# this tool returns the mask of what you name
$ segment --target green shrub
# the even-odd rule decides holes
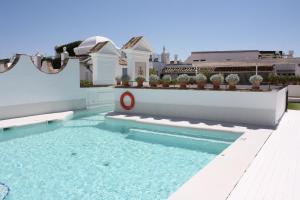
[[[127,75],[123,75],[121,78],[122,82],[128,82],[130,80],[130,76],[126,74]]]
[[[231,83],[236,84],[240,81],[240,79],[238,75],[239,74],[229,74],[225,79],[227,83]]]
[[[135,79],[135,81],[140,82],[141,81],[145,81],[145,77],[141,75],[138,75]]]
[[[190,76],[189,79],[189,84],[196,84],[196,76]]]
[[[260,75],[254,75],[249,78],[249,82],[252,84],[256,81],[262,82],[263,81],[263,77]]]
[[[211,82],[218,81],[221,83],[225,82],[224,81],[224,76],[221,74],[215,74],[211,76],[210,79]]]
[[[172,77],[169,75],[164,75],[162,79],[163,83],[169,84],[172,80]]]
[[[196,80],[197,81],[195,82],[202,81],[206,82],[207,81],[207,77],[203,74],[202,73],[198,73],[195,78]]]
[[[178,76],[176,80],[180,83],[186,83],[187,84],[189,82],[190,78],[187,74],[182,74]]]
[[[93,87],[93,83],[91,81],[85,80],[81,80],[80,83],[80,87]]]
[[[158,76],[154,74],[151,74],[149,78],[150,85],[151,83],[154,84],[158,84],[159,80],[160,80]]]

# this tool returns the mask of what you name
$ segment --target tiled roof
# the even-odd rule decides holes
[[[100,42],[95,45],[95,46],[90,49],[90,53],[94,53],[97,52],[103,48],[109,41],[103,41],[105,42]]]
[[[133,47],[144,37],[142,36],[136,36],[138,37],[133,37],[124,45],[123,45],[122,49],[128,49]]]
[[[250,52],[259,52],[259,50],[226,50],[228,51],[224,50],[226,51],[193,51],[192,54],[203,53],[235,53]]]
[[[211,67],[205,68],[201,67],[197,67],[197,71],[199,72],[202,70],[221,73],[226,72],[236,72],[234,73],[243,72],[252,72],[256,71],[256,67],[254,66],[250,66],[248,67],[217,67],[213,68]],[[177,66],[168,66],[162,69],[162,71],[163,74],[195,74],[196,72],[196,67],[190,66],[179,67]],[[258,71],[263,72],[270,72],[274,70],[274,67],[272,66],[259,66],[258,69]]]
[[[162,73],[167,74],[176,74],[187,73],[187,74],[191,73],[195,73],[195,67],[194,67],[190,64],[181,64],[177,65],[177,64],[172,65],[174,64],[171,64],[167,65],[162,69]]]

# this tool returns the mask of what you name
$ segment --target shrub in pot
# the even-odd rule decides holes
[[[236,88],[237,83],[241,80],[240,79],[238,75],[239,74],[229,74],[225,79],[229,86],[230,91],[231,90],[235,90]]]
[[[177,79],[178,83],[180,84],[180,88],[186,88],[186,86],[189,82],[190,77],[186,74],[182,74],[178,76]]]
[[[250,77],[249,80],[252,85],[252,89],[257,90],[261,89],[260,88],[260,85],[263,80],[262,76],[258,75],[254,75]]]
[[[138,76],[137,76],[135,80],[137,83],[137,87],[142,87],[143,85],[144,80],[145,82],[145,77],[140,75]]]
[[[120,76],[116,76],[118,77],[115,77],[116,83],[117,85],[121,85],[122,78]]]
[[[160,79],[159,78],[157,75],[151,74],[149,78],[149,83],[151,87],[156,87],[159,82]]]
[[[224,79],[223,75],[221,74],[215,74],[210,77],[210,81],[212,82],[213,86],[213,88],[217,90],[220,89],[220,85],[223,83]]]
[[[122,85],[128,87],[129,87],[129,84],[130,76],[126,75],[123,75],[121,79],[122,81]]]
[[[204,74],[200,73],[195,76],[197,77],[195,77],[198,89],[204,89],[207,81],[207,78]]]
[[[169,87],[170,82],[171,84],[172,79],[170,75],[164,75],[162,79],[162,80],[163,87]]]

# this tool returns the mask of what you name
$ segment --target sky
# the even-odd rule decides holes
[[[294,50],[296,56],[300,56],[300,0],[294,0],[171,0],[69,0],[0,0],[0,59],[9,57],[15,53],[23,53],[31,55],[39,52],[48,56],[54,55],[54,46],[78,40],[83,40],[91,36],[98,35],[108,37],[120,47],[132,37],[142,35],[147,39],[157,53],[161,53],[164,44],[172,56],[177,53],[180,59],[185,60],[192,51],[239,50]]]

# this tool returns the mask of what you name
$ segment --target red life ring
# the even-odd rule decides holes
[[[123,109],[128,110],[130,110],[134,107],[135,103],[135,99],[133,95],[133,94],[128,91],[124,92],[120,97],[120,103]],[[124,101],[124,99],[127,95],[129,97],[131,101],[130,100],[130,105],[126,105]]]

